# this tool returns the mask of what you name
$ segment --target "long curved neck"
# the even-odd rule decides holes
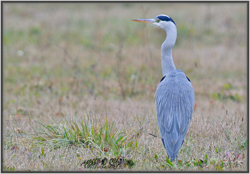
[[[172,25],[168,25],[165,29],[167,34],[167,36],[161,47],[161,56],[162,70],[163,76],[167,75],[169,72],[176,69],[173,61],[172,54],[172,49],[175,44],[177,36],[177,29],[175,25],[176,24],[170,24]]]

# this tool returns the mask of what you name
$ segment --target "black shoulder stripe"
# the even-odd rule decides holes
[[[167,76],[162,77],[162,78],[160,82],[163,80],[165,80],[163,79]]]
[[[189,78],[186,76],[187,80],[190,82],[191,82]]]

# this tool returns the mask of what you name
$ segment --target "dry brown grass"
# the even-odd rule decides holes
[[[172,4],[168,3],[88,3],[42,4],[5,3],[3,7],[3,68],[3,169],[19,171],[57,171],[80,170],[79,166],[84,159],[90,159],[95,157],[88,148],[64,147],[50,150],[46,145],[44,149],[46,156],[41,156],[41,147],[20,133],[20,130],[31,133],[36,129],[37,124],[33,119],[49,121],[49,117],[53,118],[59,125],[66,116],[81,118],[88,112],[97,123],[104,124],[106,120],[115,121],[117,130],[126,131],[144,129],[138,140],[137,149],[125,151],[123,155],[135,161],[135,167],[125,170],[174,170],[166,166],[166,155],[165,150],[160,139],[149,135],[149,133],[159,135],[154,100],[154,93],[161,78],[160,53],[160,46],[165,38],[165,31],[151,27],[134,23],[130,19],[146,17],[153,17],[161,13],[165,13],[174,19],[178,28],[178,40],[174,49],[174,61],[177,68],[183,70],[191,80],[196,96],[196,106],[187,136],[178,157],[183,163],[188,161],[191,165],[179,165],[177,170],[232,170],[247,171],[247,165],[247,81],[247,55],[246,4],[226,3],[207,4],[203,3]],[[201,167],[195,164],[195,159],[204,159],[206,154],[209,162]],[[233,160],[236,154],[244,154],[244,158]],[[227,152],[231,154],[231,162],[225,160]],[[23,50],[23,56],[17,56],[17,50]],[[224,167],[219,167],[224,159]],[[112,157],[111,151],[106,157]],[[19,149],[12,148],[16,144]],[[77,158],[77,152],[82,159]]]

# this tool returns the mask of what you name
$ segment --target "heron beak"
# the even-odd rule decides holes
[[[153,19],[133,19],[133,21],[138,22],[145,23],[152,24],[156,21]]]

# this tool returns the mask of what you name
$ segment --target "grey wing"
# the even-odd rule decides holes
[[[156,92],[156,99],[157,115],[158,123],[163,143],[167,151],[168,156],[172,158],[176,157],[181,147],[187,132],[190,120],[192,119],[192,115],[194,106],[194,94],[192,86],[190,82],[185,78],[181,78],[176,81],[172,79],[164,79],[159,85]]]

